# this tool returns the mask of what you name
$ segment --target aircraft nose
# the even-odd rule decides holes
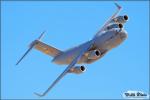
[[[128,37],[127,32],[123,31],[122,31],[120,35],[120,37],[123,41],[124,40]]]

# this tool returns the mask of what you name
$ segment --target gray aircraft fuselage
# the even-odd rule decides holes
[[[116,3],[115,4],[117,8],[116,12],[114,12],[112,16],[106,21],[102,27],[95,35],[92,39],[78,46],[72,48],[65,51],[62,51],[41,41],[41,40],[44,35],[45,31],[35,40],[30,44],[29,48],[24,54],[17,62],[16,65],[18,65],[27,54],[34,48],[49,56],[53,57],[52,63],[53,62],[57,64],[67,64],[68,66],[52,83],[42,94],[40,93],[35,93],[36,96],[42,97],[46,95],[64,76],[68,73],[80,74],[86,71],[86,69],[83,65],[81,66],[76,66],[76,64],[80,64],[84,63],[88,64],[93,62],[103,57],[107,52],[113,48],[117,47],[120,44],[127,38],[127,33],[123,28],[123,24],[128,20],[128,16],[127,15],[121,16],[117,16],[121,10],[122,8],[121,6]]]
[[[100,51],[101,52],[101,56],[95,59],[88,59],[88,55],[90,51],[86,52],[77,63],[79,64],[86,63],[91,63],[99,59],[105,55],[108,51],[117,46],[124,41],[127,37],[127,32],[123,29],[120,30],[120,28],[114,28],[106,31],[104,31],[95,38],[94,46],[92,48],[91,46],[91,51],[96,49]],[[86,44],[88,44],[89,41],[86,42],[80,45],[65,51],[59,55],[55,57],[53,57],[55,58],[51,61],[57,64],[70,64],[71,62],[78,53],[79,55],[80,50],[83,49]]]

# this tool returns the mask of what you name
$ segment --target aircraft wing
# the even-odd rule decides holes
[[[71,68],[75,66],[75,65],[83,55],[86,51],[88,51],[94,42],[95,41],[89,41],[89,42],[86,46],[85,44],[85,48],[84,46],[82,50],[81,48],[81,51],[79,53],[70,64],[71,65],[67,65],[69,66],[62,72],[64,73],[61,73],[58,77],[49,87],[43,94],[34,93],[37,95],[41,97],[46,95],[56,84],[57,83],[66,75]]]
[[[99,31],[95,34],[94,38],[101,33],[110,22],[115,16],[116,18],[116,16],[120,11],[122,7],[116,3],[115,4],[117,8],[117,11],[108,19]]]

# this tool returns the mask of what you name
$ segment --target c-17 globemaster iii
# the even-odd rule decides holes
[[[43,38],[44,32],[41,34],[39,38],[35,40],[31,43],[29,48],[26,52],[16,64],[17,65],[19,64],[21,60],[25,57],[32,48],[36,49],[52,57],[53,57],[52,63],[53,62],[57,64],[67,64],[68,66],[49,87],[45,92],[41,94],[35,93],[37,95],[41,97],[41,96],[45,96],[56,84],[58,82],[67,74],[71,73],[80,74],[84,72],[85,72],[86,68],[82,65],[80,66],[76,66],[76,64],[88,64],[92,63],[97,60],[101,58],[109,51],[113,48],[117,47],[120,44],[127,38],[127,33],[123,27],[123,25],[127,22],[128,18],[128,16],[127,15],[119,16],[118,15],[122,7],[116,3],[115,3],[117,10],[105,23],[102,27],[95,35],[92,39],[78,46],[72,48],[65,51],[62,51],[46,44],[41,41],[42,36]]]

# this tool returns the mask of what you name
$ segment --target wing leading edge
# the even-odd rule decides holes
[[[88,41],[90,42],[86,45],[85,46],[80,52],[74,59],[70,64],[71,65],[67,65],[69,66],[62,72],[64,73],[61,73],[58,77],[49,87],[43,94],[35,93],[36,95],[41,97],[46,95],[59,81],[65,76],[68,72],[79,60],[86,51],[88,51],[91,46],[92,46],[93,42],[94,41]]]
[[[95,34],[94,38],[105,29],[105,27],[109,24],[112,19],[118,15],[122,8],[121,6],[116,3],[115,4],[117,8],[117,11],[107,20],[99,31]]]

